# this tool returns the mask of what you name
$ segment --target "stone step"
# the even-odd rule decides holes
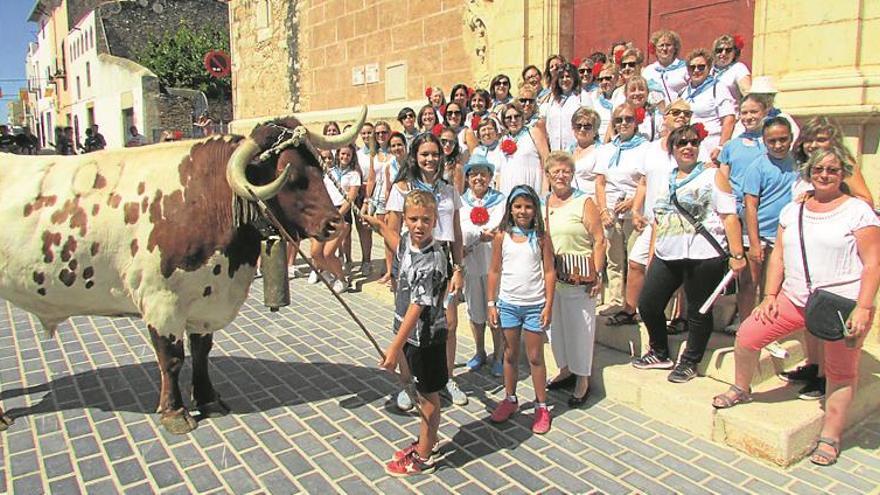
[[[684,384],[673,384],[666,379],[668,371],[650,370],[637,370],[629,364],[629,354],[600,345],[596,349],[594,360],[595,373],[591,383],[596,390],[604,392],[605,397],[628,404],[654,419],[677,427],[718,443],[732,447],[758,459],[781,466],[789,466],[808,454],[821,428],[823,413],[823,401],[803,401],[797,399],[798,385],[789,385],[777,379],[766,380],[755,387],[753,402],[724,410],[715,410],[711,404],[713,397],[727,389],[728,383],[709,377],[701,377]],[[880,346],[875,343],[867,346],[863,353],[860,368],[860,383],[848,416],[848,429],[877,411],[880,401]]]
[[[705,355],[698,368],[698,374],[731,384],[734,379],[734,361],[733,357],[734,337],[720,332],[723,322],[729,321],[731,312],[729,299],[720,303],[716,309],[716,330],[711,336]],[[629,355],[634,354],[640,355],[648,350],[649,335],[643,322],[638,325],[609,326],[605,324],[606,317],[598,316],[597,321],[596,342]],[[759,373],[755,375],[754,383],[758,384],[770,380],[776,380],[776,374],[782,371],[791,369],[804,359],[803,348],[801,344],[802,332],[781,341],[780,345],[789,355],[785,358],[776,358],[766,350],[762,351],[759,364]],[[669,345],[670,355],[677,357],[684,349],[687,337],[687,333],[669,336]]]

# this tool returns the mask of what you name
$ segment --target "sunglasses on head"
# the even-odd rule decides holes
[[[674,117],[679,117],[677,116],[683,115],[688,118],[692,117],[693,112],[689,110],[673,109],[671,109],[666,113]]]
[[[613,76],[601,76],[596,79],[599,81],[609,81],[613,80]]]
[[[735,51],[734,47],[720,47],[715,49],[715,53],[717,54],[726,53],[731,53]]]
[[[701,141],[697,138],[683,138],[676,141],[675,146],[678,147],[683,147],[689,145],[695,147],[699,147]]]
[[[688,69],[693,72],[695,71],[699,71],[701,72],[705,70],[707,66],[707,64],[688,64]]]
[[[635,122],[635,117],[633,116],[624,116],[620,117],[616,117],[612,120],[614,124],[619,124],[624,123],[631,124]]]
[[[622,67],[620,68],[634,68],[638,65],[637,62],[633,61],[631,62],[621,62],[620,66]]]

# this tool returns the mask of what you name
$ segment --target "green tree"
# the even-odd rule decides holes
[[[150,39],[143,48],[135,53],[135,61],[154,72],[162,84],[168,87],[178,87],[202,90],[209,99],[221,96],[224,92],[228,94],[231,83],[229,77],[217,78],[210,76],[204,66],[204,55],[212,50],[222,50],[229,54],[229,38],[224,30],[209,26],[193,27],[182,21],[177,28],[171,28],[163,32],[161,37]]]

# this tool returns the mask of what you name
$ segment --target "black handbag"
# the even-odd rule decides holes
[[[805,308],[805,326],[810,333],[820,339],[830,341],[836,341],[848,336],[849,332],[846,322],[856,306],[856,301],[833,293],[823,289],[813,289],[807,261],[803,229],[803,216],[806,200],[800,204],[798,219],[799,238],[806,283],[809,294]]]

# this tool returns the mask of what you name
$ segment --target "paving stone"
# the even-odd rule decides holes
[[[103,442],[104,447],[111,462],[126,458],[134,454],[129,442],[126,438],[119,438],[111,441]]]
[[[108,479],[105,479],[86,485],[84,491],[90,495],[117,495],[119,491],[114,482]]]
[[[793,480],[792,478],[777,471],[767,467],[749,459],[739,459],[734,464],[735,467],[772,486],[781,487],[786,485]]]
[[[875,482],[854,476],[853,473],[841,469],[840,462],[832,466],[824,467],[822,470],[822,474],[839,482],[866,493],[877,488],[877,484]]]
[[[120,482],[124,485],[145,479],[145,474],[142,468],[136,459],[130,459],[113,464],[113,469]]]
[[[352,472],[348,467],[344,465],[340,459],[330,453],[325,455],[319,456],[313,458],[313,462],[332,480],[342,478]]]
[[[262,448],[256,448],[249,451],[245,452],[239,454],[245,464],[258,476],[274,469],[278,467],[269,455]]]
[[[333,489],[332,485],[323,477],[317,473],[312,473],[301,477],[297,480],[304,488],[307,493],[331,493]]]
[[[590,469],[581,474],[583,478],[588,480],[592,484],[601,492],[611,495],[620,495],[629,494],[633,491],[624,485],[605,475],[600,473],[596,470]]]
[[[748,477],[747,475],[739,471],[728,466],[728,464],[720,462],[708,457],[703,456],[694,461],[695,465],[718,477],[735,484],[739,484],[745,481]]]
[[[276,494],[283,494],[283,495],[301,492],[282,471],[277,470],[261,476],[260,480],[263,486],[268,489],[269,493]]]
[[[151,464],[148,468],[152,477],[159,488],[164,489],[183,482],[183,479],[172,462],[168,461],[166,462]]]
[[[13,493],[30,494],[40,494],[44,493],[43,483],[40,474],[32,474],[16,478],[12,482]]]
[[[206,464],[186,471],[186,476],[190,483],[192,483],[198,493],[204,493],[214,489],[220,488],[222,484],[215,474]]]
[[[493,470],[482,462],[477,461],[464,466],[464,471],[468,473],[472,478],[477,480],[488,488],[493,491],[497,491],[509,483],[509,481],[500,476],[498,472]]]
[[[181,466],[184,469],[197,465],[202,464],[205,460],[201,453],[191,444],[182,444],[171,449],[173,456]]]
[[[536,493],[548,485],[547,481],[537,476],[532,468],[528,470],[518,464],[512,464],[501,469],[508,476],[523,486],[529,491],[533,493]]]
[[[774,494],[784,495],[786,491],[776,486],[771,485],[763,481],[756,479],[750,479],[742,486],[753,493],[758,493],[770,495],[776,495]]]
[[[675,493],[682,493],[692,495],[712,495],[712,492],[677,474],[672,473],[659,480],[659,482],[668,487]]]
[[[83,479],[86,482],[104,477],[110,474],[105,460],[101,457],[93,457],[93,458],[81,460],[77,463],[79,472]]]
[[[634,486],[646,493],[661,495],[675,495],[676,492],[661,485],[637,471],[638,472],[630,472],[621,478],[629,484]]]
[[[155,493],[155,491],[152,486],[149,482],[144,482],[133,486],[127,487],[124,492],[125,495],[151,495]]]
[[[796,481],[786,488],[788,491],[797,495],[823,495],[827,493],[831,493],[819,488],[801,481]]]
[[[30,451],[15,455],[10,457],[10,469],[13,477],[17,478],[39,470],[39,466],[36,454],[34,451]]]
[[[573,475],[569,470],[565,470],[559,467],[552,467],[542,473],[542,476],[563,489],[565,493],[586,493],[594,488],[587,480]]]
[[[709,477],[709,473],[693,466],[693,465],[676,458],[669,455],[665,455],[655,460],[660,464],[670,469],[672,472],[677,473],[693,481],[699,482]]]
[[[718,478],[713,477],[703,483],[703,485],[711,491],[720,494],[747,495],[751,493],[747,491],[735,486],[728,482]]]
[[[49,478],[53,478],[72,473],[73,469],[70,457],[66,454],[59,454],[43,458],[43,462],[46,476]]]
[[[258,489],[259,485],[243,467],[237,467],[220,474],[230,487],[233,493],[249,493]]]
[[[404,483],[404,482],[395,478],[387,478],[377,483],[377,487],[383,494],[392,495],[408,495],[414,493],[414,491],[408,488]],[[421,475],[424,476],[431,476],[429,475]]]
[[[68,495],[73,495],[82,493],[77,478],[73,475],[68,477],[59,479],[49,482],[49,492],[54,493]]]

